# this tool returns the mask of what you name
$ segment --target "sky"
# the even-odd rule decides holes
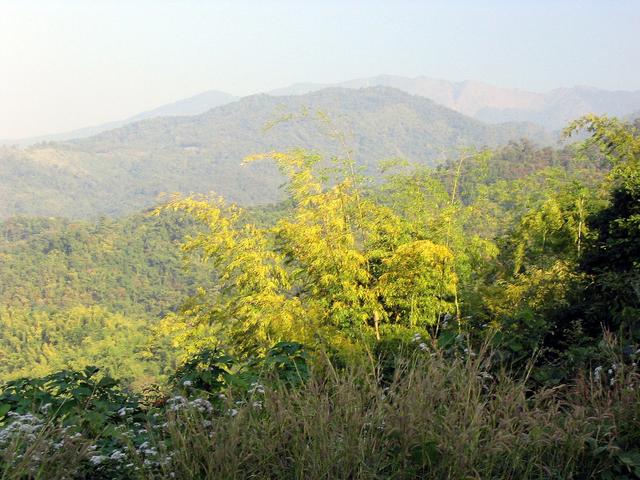
[[[640,90],[640,0],[563,1],[559,0],[392,1],[360,0],[287,1],[119,0],[0,0],[0,140],[55,133],[126,118],[142,111],[213,89],[241,96],[257,93],[299,82],[329,83],[383,74],[433,77],[456,81],[477,80],[504,87],[541,91],[576,85],[588,85],[606,89]]]

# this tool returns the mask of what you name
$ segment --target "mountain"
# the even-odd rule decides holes
[[[216,90],[210,90],[194,96],[161,106],[151,110],[143,112],[127,119],[126,123],[158,117],[169,116],[188,116],[201,114],[213,108],[230,103],[238,99],[238,97]]]
[[[61,141],[90,137],[105,131],[121,127],[127,124],[138,121],[157,117],[197,115],[211,109],[237,100],[237,98],[229,94],[214,90],[210,90],[203,93],[146,111],[123,120],[110,122],[99,125],[82,128],[67,132],[19,139],[0,140],[0,145],[12,145],[27,146],[42,142]]]
[[[396,88],[411,94],[425,97],[461,113],[489,123],[515,122],[531,122],[550,130],[562,129],[570,121],[588,113],[605,114],[624,117],[640,108],[640,90],[632,91],[609,91],[590,87],[578,86],[570,88],[561,88],[542,93],[496,87],[485,83],[473,81],[454,82],[430,78],[422,76],[413,78],[387,75],[381,75],[375,77],[345,81],[334,85],[345,88],[359,88],[375,86],[386,86]],[[301,94],[326,88],[326,84],[307,83],[294,85],[268,92],[273,95],[282,95]]]
[[[640,91],[610,91],[584,86],[557,89],[542,93],[497,87],[486,83],[475,81],[455,82],[421,76],[413,78],[389,75],[380,75],[374,77],[350,80],[333,84],[309,83],[298,83],[266,92],[272,96],[286,96],[303,95],[331,87],[357,89],[380,86],[395,88],[410,94],[425,97],[458,112],[487,123],[530,122],[549,130],[559,130],[572,120],[588,113],[605,114],[627,118],[640,109]],[[235,101],[239,98],[214,89],[203,93],[146,111],[123,120],[115,121],[62,133],[17,139],[0,140],[0,145],[26,146],[49,141],[64,141],[88,137],[141,120],[166,116],[185,116],[201,114],[213,108]]]
[[[411,78],[387,75],[381,75],[375,77],[351,80],[335,84],[340,87],[357,89],[378,86],[385,86],[395,88],[411,94],[428,98],[442,105],[469,116],[474,116],[482,109],[488,107],[502,108],[513,106],[524,108],[532,107],[536,100],[536,94],[514,90],[503,89],[479,82],[466,81],[462,82],[453,82],[425,77]],[[302,83],[268,92],[274,95],[280,95],[301,94],[325,88],[331,85],[322,84]]]
[[[33,146],[25,149],[6,147],[0,149],[0,218],[20,214],[55,216],[90,217],[101,215],[118,215],[139,210],[154,204],[161,192],[217,192],[232,201],[248,205],[273,202],[279,199],[282,179],[273,165],[266,161],[242,167],[241,160],[249,154],[277,149],[300,147],[333,154],[340,149],[313,116],[304,116],[264,129],[266,125],[282,116],[311,109],[330,113],[336,128],[347,134],[348,143],[359,163],[367,172],[376,172],[378,161],[391,157],[401,157],[432,166],[443,161],[461,147],[504,144],[512,139],[526,138],[546,140],[544,131],[528,124],[487,125],[423,98],[383,86],[361,89],[331,88],[303,95],[282,97],[259,95],[247,97],[194,116],[162,117],[139,121],[85,139]]]
[[[298,83],[266,92],[272,96],[286,96],[303,95],[331,87],[357,89],[380,86],[395,88],[410,94],[425,97],[458,112],[487,123],[530,122],[549,130],[559,130],[572,120],[588,113],[605,114],[626,118],[640,111],[640,91],[610,91],[584,86],[557,89],[542,93],[497,87],[486,83],[475,81],[455,82],[421,76],[413,78],[389,75],[380,75],[374,77],[350,80],[333,84],[309,83]],[[123,120],[115,121],[62,133],[17,139],[0,140],[0,145],[26,146],[49,141],[64,141],[88,137],[138,121],[157,117],[198,115],[216,107],[235,101],[239,98],[214,89],[203,93],[146,111]]]
[[[571,88],[564,88],[552,90],[543,95],[539,105],[528,109],[517,107],[500,108],[488,107],[482,109],[473,117],[488,122],[527,121],[541,125],[547,125],[551,128],[560,129],[572,120],[586,114],[591,113],[620,117],[625,117],[640,108],[640,91],[608,91],[590,87],[579,86]]]

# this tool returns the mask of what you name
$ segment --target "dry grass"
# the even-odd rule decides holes
[[[10,459],[11,451],[3,451],[4,464],[14,467],[0,471],[0,479],[37,478],[50,479],[67,478],[286,479],[403,479],[424,478],[447,479],[575,479],[601,478],[605,471],[615,471],[621,452],[639,449],[640,423],[640,394],[630,386],[639,379],[631,372],[613,388],[584,377],[572,385],[530,392],[523,382],[501,373],[488,373],[490,355],[482,354],[475,357],[444,359],[440,355],[399,359],[390,378],[384,379],[377,365],[359,366],[336,371],[328,361],[319,362],[306,386],[293,389],[278,384],[239,407],[234,401],[233,392],[228,392],[228,415],[202,413],[189,408],[168,412],[166,428],[151,435],[150,445],[166,460],[161,467],[146,470],[139,452],[128,452],[137,469],[124,476],[105,470],[87,470],[90,442],[83,440],[46,459],[37,470]],[[54,429],[43,429],[36,444],[50,445],[57,433]]]
[[[317,479],[341,478],[366,479],[396,478],[507,479],[598,478],[599,472],[607,466],[607,459],[594,456],[593,446],[612,446],[615,441],[616,407],[625,412],[638,411],[638,395],[634,390],[615,394],[596,385],[581,385],[530,392],[523,383],[502,375],[492,379],[485,369],[488,360],[474,358],[446,361],[440,357],[423,360],[401,361],[387,387],[381,387],[379,369],[356,368],[336,373],[330,365],[315,374],[304,388],[293,390],[282,388],[266,391],[263,409],[240,408],[234,418],[213,418],[211,426],[203,427],[203,418],[192,413],[174,420],[171,438],[175,455],[171,470],[177,478],[284,478]],[[633,421],[640,432],[638,416]]]

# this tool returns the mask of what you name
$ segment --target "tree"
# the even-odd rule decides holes
[[[608,117],[587,116],[571,124],[566,130],[567,136],[584,128],[591,136],[586,140],[584,148],[597,148],[612,165],[607,180],[609,204],[589,217],[588,224],[595,234],[594,240],[587,245],[580,261],[580,270],[589,276],[589,283],[585,285],[583,297],[583,310],[592,333],[603,326],[615,330],[622,329],[627,336],[640,340],[640,132],[633,126]]]
[[[204,322],[219,330],[218,340],[229,342],[243,352],[265,347],[283,339],[310,342],[336,338],[351,343],[364,338],[379,339],[386,327],[410,329],[432,327],[447,313],[453,313],[457,280],[454,255],[449,247],[420,237],[415,221],[402,216],[364,191],[350,160],[333,160],[338,167],[325,179],[321,174],[321,156],[300,150],[285,152],[278,152],[252,157],[251,161],[273,159],[287,179],[293,209],[273,226],[260,228],[251,223],[243,223],[243,211],[236,207],[226,206],[221,199],[175,199],[161,210],[184,211],[206,226],[206,231],[188,240],[183,247],[188,252],[198,252],[215,267],[221,283],[215,291],[204,292],[192,310],[191,321],[184,326],[196,327]]]

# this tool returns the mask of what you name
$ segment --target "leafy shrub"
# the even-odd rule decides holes
[[[140,412],[140,406],[137,398],[121,389],[117,381],[107,376],[99,376],[99,367],[87,367],[81,372],[66,370],[36,379],[21,379],[9,382],[4,385],[0,394],[0,422],[4,420],[9,412],[23,414],[38,412],[54,418],[59,418],[68,423],[80,421],[82,426],[95,434],[102,433],[107,424],[119,418],[119,413],[123,408],[130,412]]]
[[[243,362],[217,349],[206,349],[194,355],[181,365],[171,377],[170,381],[174,388],[181,390],[185,388],[196,390],[210,394],[217,394],[230,388],[247,389],[251,384],[263,379],[280,381],[291,386],[298,385],[306,380],[309,375],[309,356],[302,344],[295,342],[279,342],[267,351],[264,356],[253,358]]]

